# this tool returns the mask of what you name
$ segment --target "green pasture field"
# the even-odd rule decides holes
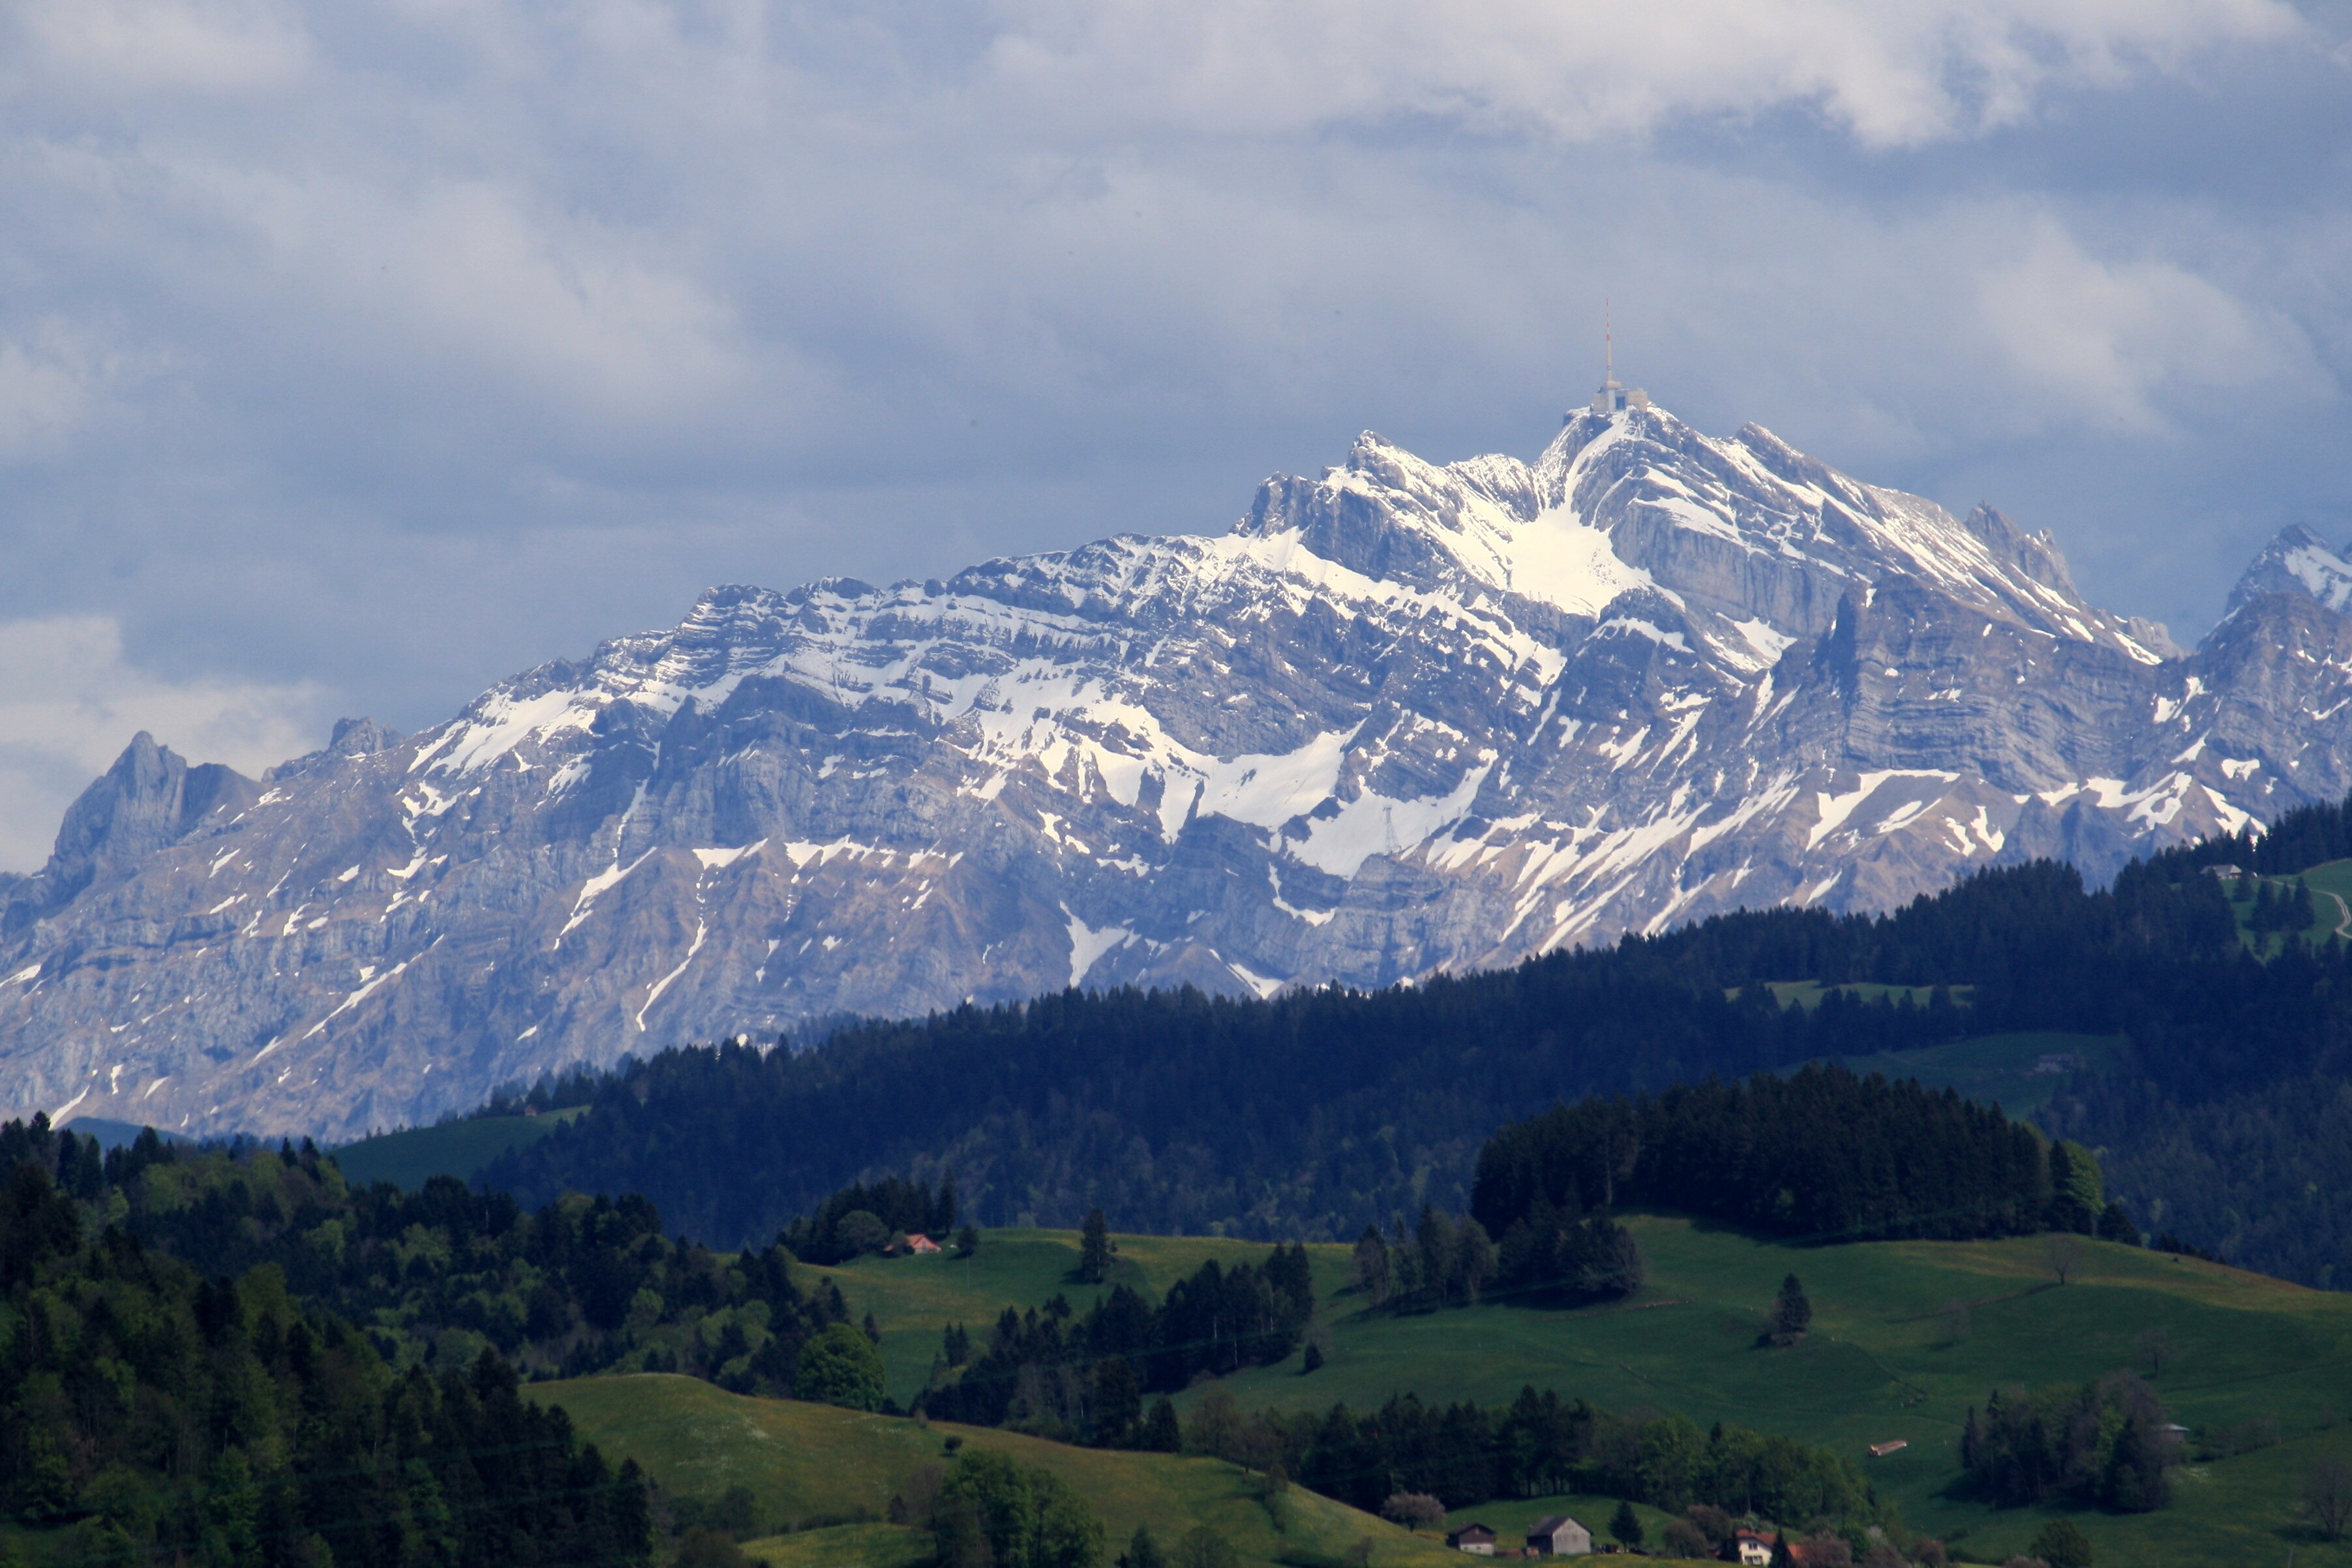
[[[1104,1521],[1114,1553],[1144,1524],[1167,1546],[1201,1523],[1216,1529],[1253,1564],[1338,1563],[1354,1542],[1370,1539],[1380,1568],[1457,1562],[1434,1536],[1418,1536],[1294,1486],[1281,1499],[1282,1526],[1258,1493],[1257,1479],[1222,1460],[1075,1447],[999,1431],[875,1415],[823,1405],[744,1397],[682,1375],[642,1374],[531,1385],[529,1396],[565,1409],[581,1436],[612,1460],[635,1458],[661,1486],[675,1491],[714,1499],[737,1484],[751,1489],[768,1523],[820,1526],[765,1539],[753,1548],[773,1564],[865,1562],[897,1568],[907,1536],[873,1526],[919,1465],[945,1461],[947,1438],[1005,1451],[1028,1465],[1046,1468],[1074,1488]],[[834,1523],[862,1513],[853,1531]]]
[[[2175,1419],[2200,1431],[2255,1418],[2276,1419],[2286,1440],[2281,1447],[2183,1469],[2173,1506],[2149,1516],[2075,1515],[2105,1562],[2245,1563],[2296,1556],[2299,1564],[2352,1564],[2352,1548],[2310,1538],[2293,1516],[2296,1489],[2315,1453],[2351,1453],[2352,1298],[2137,1248],[2082,1240],[2083,1264],[2062,1288],[2050,1270],[2048,1238],[1808,1247],[1767,1240],[1674,1215],[1630,1215],[1650,1279],[1627,1303],[1577,1310],[1500,1302],[1407,1317],[1369,1313],[1347,1284],[1347,1247],[1309,1247],[1333,1348],[1324,1368],[1303,1375],[1300,1358],[1225,1380],[1244,1406],[1321,1410],[1340,1400],[1360,1411],[1402,1393],[1499,1406],[1530,1384],[1622,1411],[1677,1409],[1704,1425],[1721,1420],[1829,1446],[1850,1456],[1917,1530],[1959,1538],[1973,1553],[1998,1561],[2024,1546],[2052,1510],[1991,1510],[1961,1490],[1956,1443],[1968,1410],[1996,1386],[2079,1383],[2135,1363],[2138,1337],[2161,1328],[2178,1352],[2150,1381]],[[872,1310],[882,1328],[892,1394],[903,1403],[920,1384],[949,1317],[980,1329],[1007,1301],[1032,1306],[1061,1291],[1083,1312],[1095,1290],[1075,1283],[1078,1238],[1069,1232],[989,1231],[975,1259],[869,1259],[833,1271],[857,1315]],[[1258,1258],[1265,1247],[1223,1239],[1118,1237],[1122,1268],[1155,1293],[1203,1258]],[[1815,1309],[1814,1331],[1790,1350],[1759,1349],[1755,1341],[1775,1289],[1790,1271],[1801,1276]],[[1895,1437],[1910,1447],[1885,1459],[1868,1459],[1866,1447]],[[1944,1310],[1965,1304],[1967,1336],[1953,1340]],[[1501,1508],[1469,1510],[1502,1529]]]
[[[535,1117],[484,1117],[386,1133],[362,1140],[331,1152],[347,1182],[360,1188],[382,1180],[414,1192],[433,1176],[446,1174],[467,1180],[509,1149],[526,1146],[552,1131],[555,1127],[587,1111],[583,1105]]]
[[[1272,1251],[1268,1244],[1209,1237],[1117,1237],[1118,1254],[1104,1285],[1087,1285],[1079,1280],[1080,1233],[1042,1229],[985,1230],[976,1255],[959,1258],[946,1253],[889,1258],[873,1255],[834,1268],[803,1265],[795,1275],[805,1289],[813,1276],[831,1279],[842,1290],[855,1321],[872,1310],[881,1329],[887,1394],[904,1406],[925,1386],[947,1322],[961,1322],[980,1339],[1007,1304],[1026,1309],[1064,1294],[1081,1316],[1099,1296],[1123,1282],[1157,1301],[1171,1284],[1213,1257],[1223,1264],[1262,1261]],[[1328,1299],[1349,1282],[1350,1265],[1345,1247],[1310,1247],[1318,1300]]]
[[[828,1527],[743,1542],[745,1554],[773,1568],[930,1568],[935,1557],[935,1542],[929,1531],[909,1527],[870,1523]]]
[[[2023,1120],[2040,1110],[2071,1078],[2067,1073],[2044,1074],[2033,1071],[2042,1055],[2074,1054],[2085,1067],[2097,1068],[2111,1062],[2120,1048],[2121,1037],[2053,1032],[2029,1032],[1979,1037],[1914,1049],[1838,1058],[1842,1064],[1861,1076],[1877,1072],[1891,1080],[1916,1079],[1930,1089],[1952,1089],[1970,1100],[2000,1106],[2011,1118]]]
[[[2292,877],[2264,877],[2257,879],[2273,887],[2290,889],[2298,880],[2307,883],[2313,893],[2316,918],[2311,926],[2299,932],[2255,933],[2248,928],[2254,903],[2231,901],[2242,941],[2249,950],[2263,956],[2273,956],[2284,949],[2289,939],[2320,943],[2340,933],[2352,935],[2352,858],[2324,863]]]

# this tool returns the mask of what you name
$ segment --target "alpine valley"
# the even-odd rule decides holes
[[[493,1086],[694,1040],[803,1030],[845,1015],[901,1016],[1077,986],[1185,986],[1246,994],[1333,982],[1365,987],[1485,967],[1744,906],[1885,910],[1981,867],[2056,856],[2104,879],[2134,856],[2345,795],[2352,771],[2352,563],[2298,529],[2266,548],[2197,649],[2083,600],[2050,536],[1848,479],[1751,425],[1722,440],[1638,406],[1572,416],[1540,457],[1428,464],[1368,434],[1321,479],[1271,479],[1222,536],[1116,537],[1067,552],[985,563],[945,582],[711,589],[677,626],[502,681],[450,721],[411,737],[347,720],[328,749],[251,779],[184,761],[142,734],[69,811],[46,868],[0,884],[0,1110],[143,1121],[180,1131],[347,1135],[478,1106]]]

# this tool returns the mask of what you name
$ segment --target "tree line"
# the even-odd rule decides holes
[[[1496,1247],[1486,1226],[1471,1214],[1448,1217],[1426,1205],[1417,1226],[1408,1232],[1400,1215],[1390,1236],[1369,1225],[1355,1244],[1351,1258],[1356,1285],[1375,1310],[1414,1311],[1475,1303],[1492,1289],[1518,1300],[1547,1300],[1573,1304],[1621,1298],[1640,1288],[1645,1266],[1632,1234],[1601,1213],[1580,1216],[1545,1206],[1508,1228],[1501,1249]]]
[[[905,1243],[909,1235],[924,1235],[943,1246],[955,1227],[960,1210],[952,1170],[943,1173],[936,1193],[927,1182],[887,1175],[871,1184],[856,1183],[829,1195],[810,1213],[794,1218],[775,1239],[799,1259],[829,1267]]]
[[[1446,1213],[1469,1208],[1479,1147],[1493,1126],[1554,1100],[1613,1099],[2002,1031],[2067,1031],[2114,1037],[2106,1061],[2074,1071],[2037,1121],[2051,1134],[2107,1148],[2113,1196],[2180,1243],[2310,1284],[2352,1282],[2352,1196],[2346,1142],[2315,1125],[2352,1075],[2352,958],[2334,941],[2250,953],[2213,865],[2292,877],[2347,848],[2346,805],[2290,811],[2270,828],[2163,852],[2093,889],[2070,868],[2044,861],[1986,871],[1879,917],[1784,910],[1728,914],[1662,934],[1373,994],[1330,988],[1261,1001],[1177,993],[1065,994],[1019,1005],[845,1026],[814,1049],[691,1048],[628,1066],[585,1092],[588,1116],[492,1166],[484,1178],[536,1205],[567,1190],[641,1191],[696,1232],[723,1246],[761,1240],[848,1182],[958,1173],[963,1219],[1071,1226],[1097,1203],[1149,1231],[1343,1240],[1427,1201]],[[1839,1180],[1866,1199],[1862,1213],[1814,1221],[1818,1232],[1913,1224],[1923,1212],[1900,1185]],[[1767,985],[1799,979],[1828,987],[1818,1006],[1780,1006]],[[1866,984],[1922,988],[1872,1001],[1847,988]]]
[[[1867,1525],[1879,1518],[1878,1501],[1853,1464],[1829,1449],[1723,1424],[1706,1430],[1680,1413],[1620,1413],[1528,1385],[1509,1406],[1489,1409],[1469,1402],[1433,1405],[1410,1394],[1392,1397],[1379,1409],[1357,1412],[1339,1403],[1324,1412],[1258,1412],[1244,1417],[1215,1394],[1203,1401],[1188,1433],[1188,1446],[1265,1470],[1276,1468],[1317,1492],[1374,1513],[1399,1495],[1433,1497],[1448,1512],[1496,1500],[1579,1492],[1630,1499],[1678,1513],[1696,1504],[1795,1523],[1834,1520]]]
[[[1955,1092],[1857,1075],[1843,1068],[1810,1066],[1788,1076],[1762,1074],[1738,1083],[1710,1081],[1627,1100],[1588,1099],[1499,1129],[1479,1152],[1469,1209],[1488,1232],[1502,1237],[1504,1253],[1551,1246],[1589,1211],[1630,1205],[1670,1207],[1775,1234],[1828,1240],[1991,1237],[2037,1231],[2052,1219],[2053,1173],[2042,1139],[1993,1108],[1964,1100]]]
[[[1171,992],[1074,993],[842,1029],[815,1049],[688,1048],[625,1066],[595,1091],[588,1114],[489,1166],[483,1180],[540,1204],[566,1190],[642,1192],[690,1231],[723,1245],[767,1237],[850,1181],[958,1173],[966,1216],[982,1223],[1075,1224],[1097,1203],[1150,1231],[1340,1240],[1423,1201],[1464,1208],[1478,1144],[1496,1123],[1557,1098],[1628,1094],[2021,1027],[2116,1032],[2149,1010],[2209,1008],[2214,998],[2181,973],[2237,952],[2236,921],[2213,878],[2129,868],[2110,889],[2087,889],[2072,868],[2038,863],[1987,872],[1880,918],[1789,910],[1726,915],[1684,930],[1371,994],[1329,987],[1259,1001]],[[1927,986],[1924,999],[1867,1000],[1834,990],[1815,1007],[1781,1007],[1764,987],[1794,979]]]
[[[1173,1413],[1163,1403],[1146,1415],[1142,1394],[1181,1390],[1200,1376],[1223,1376],[1247,1366],[1278,1363],[1297,1349],[1316,1309],[1308,1259],[1304,1245],[1274,1247],[1262,1262],[1224,1265],[1213,1258],[1173,1285],[1156,1307],[1130,1286],[1118,1283],[1080,1316],[1063,1295],[1024,1312],[1006,1307],[977,1351],[962,1324],[948,1324],[930,1384],[917,1402],[920,1412],[938,1419],[1013,1428],[1062,1440],[1118,1447],[1172,1448]]]
[[[0,1125],[0,1170],[27,1163],[46,1172],[92,1215],[108,1215],[139,1243],[213,1274],[239,1275],[268,1266],[295,1295],[364,1326],[378,1357],[397,1366],[467,1367],[488,1347],[530,1376],[574,1376],[612,1370],[680,1371],[743,1393],[792,1394],[802,1346],[848,1314],[829,1281],[804,1294],[791,1277],[792,1254],[773,1243],[730,1258],[666,1234],[659,1211],[643,1198],[568,1195],[528,1214],[508,1194],[478,1192],[452,1178],[437,1176],[412,1194],[384,1183],[353,1188],[311,1143],[227,1150],[164,1143],[151,1131],[114,1152],[40,1118]]]
[[[22,1161],[0,1189],[0,1514],[67,1530],[63,1549],[79,1561],[170,1560],[207,1568],[349,1568],[646,1561],[650,1542],[647,1488],[633,1461],[616,1470],[574,1439],[567,1417],[523,1400],[515,1370],[487,1347],[469,1365],[398,1372],[383,1363],[369,1336],[332,1312],[298,1300],[275,1265],[209,1279],[115,1223],[91,1233],[80,1206],[40,1162]]]
[[[2120,1511],[2150,1512],[2170,1500],[2169,1468],[2180,1458],[2180,1444],[2165,1421],[2155,1394],[2130,1372],[2117,1372],[2088,1384],[1992,1391],[1982,1409],[1970,1408],[1963,1431],[1959,1456],[1967,1474],[1984,1494],[2003,1507],[2038,1504],[2056,1495]]]

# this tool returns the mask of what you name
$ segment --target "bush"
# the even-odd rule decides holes
[[[2031,1553],[2047,1563],[2050,1568],[2092,1568],[2094,1553],[2091,1543],[2072,1520],[2063,1518],[2050,1522],[2035,1537],[2029,1549]]]
[[[731,1538],[713,1531],[697,1528],[687,1531],[674,1563],[674,1568],[750,1568],[751,1561]]]
[[[1223,1536],[1210,1527],[1201,1526],[1195,1528],[1179,1542],[1173,1556],[1173,1568],[1241,1568],[1241,1560],[1236,1551]]]
[[[1663,1543],[1672,1556],[1685,1559],[1702,1559],[1713,1556],[1715,1550],[1705,1532],[1688,1519],[1675,1519],[1667,1522],[1663,1532]]]
[[[871,1211],[856,1210],[845,1215],[835,1222],[834,1236],[838,1249],[853,1258],[880,1250],[888,1244],[891,1234],[888,1226]]]
[[[1382,1503],[1380,1516],[1411,1530],[1437,1528],[1444,1521],[1445,1510],[1437,1498],[1426,1493],[1393,1493]]]

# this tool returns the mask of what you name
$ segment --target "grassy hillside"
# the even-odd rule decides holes
[[[1858,1074],[1878,1073],[1893,1080],[1915,1079],[1930,1089],[1954,1089],[1968,1100],[1997,1105],[2013,1119],[2024,1120],[2039,1110],[2070,1079],[2066,1072],[2046,1073],[2034,1070],[2042,1056],[2071,1055],[2084,1068],[2095,1069],[2108,1066],[2120,1046],[2120,1037],[2043,1031],[1985,1036],[1923,1047],[1838,1058],[1843,1065]]]
[[[564,1121],[586,1113],[583,1106],[536,1116],[483,1117],[378,1135],[331,1151],[346,1181],[362,1187],[382,1180],[412,1191],[439,1173],[467,1180],[500,1155],[537,1142]]]
[[[2256,879],[2257,885],[2291,891],[2297,881],[2305,882],[2312,889],[2315,918],[2310,926],[2297,932],[2255,933],[2249,922],[2255,906],[2252,900],[2240,903],[2233,898],[2230,906],[2239,924],[2241,940],[2249,950],[2267,957],[2276,955],[2290,940],[2321,942],[2341,932],[2352,936],[2352,859],[2339,859],[2321,864],[2292,876],[2266,876]],[[2234,894],[2237,884],[2228,884]]]
[[[879,1321],[888,1394],[904,1406],[925,1386],[946,1322],[961,1322],[979,1337],[1006,1306],[1030,1307],[1064,1293],[1082,1313],[1097,1296],[1123,1282],[1158,1300],[1171,1283],[1210,1259],[1261,1261],[1271,1250],[1265,1244],[1208,1237],[1120,1237],[1109,1279],[1100,1288],[1078,1280],[1080,1235],[1073,1230],[1008,1229],[984,1231],[978,1254],[968,1258],[939,1255],[891,1258],[871,1256],[837,1268],[802,1267],[794,1277],[805,1287],[819,1276],[839,1286],[856,1321],[870,1310]],[[1318,1300],[1328,1300],[1348,1284],[1349,1265],[1343,1247],[1311,1247]]]
[[[1245,1407],[1375,1406],[1393,1393],[1502,1405],[1528,1383],[1621,1409],[1678,1408],[1704,1425],[1720,1419],[1832,1446],[1861,1459],[1868,1444],[1900,1437],[1911,1447],[1864,1469],[1918,1529],[1952,1535],[1995,1561],[2029,1542],[2044,1513],[1990,1510],[1958,1490],[1957,1437],[1967,1410],[1994,1386],[2084,1381],[2136,1363],[2139,1336],[2160,1328],[2178,1352],[2151,1381],[2176,1419],[2201,1432],[2250,1420],[2277,1420],[2283,1446],[2186,1469],[2173,1507],[2147,1517],[2077,1516],[2107,1561],[2238,1563],[2297,1550],[2299,1563],[2352,1563],[2352,1549],[2305,1540],[2293,1515],[2297,1486],[2315,1452],[2351,1452],[2352,1298],[2132,1248],[2084,1242],[2083,1265],[2063,1288],[2053,1278],[2045,1237],[1962,1244],[1907,1242],[1806,1249],[1659,1215],[1628,1216],[1649,1266],[1649,1284],[1624,1305],[1570,1312],[1501,1303],[1409,1318],[1367,1315],[1346,1288],[1347,1249],[1311,1248],[1334,1339],[1329,1363],[1304,1376],[1298,1360],[1228,1380]],[[856,1313],[873,1310],[882,1327],[892,1394],[903,1400],[919,1386],[947,1317],[979,1326],[1007,1300],[1033,1305],[1061,1290],[1083,1310],[1094,1291],[1075,1283],[1077,1237],[1068,1232],[986,1232],[975,1259],[868,1259],[832,1271]],[[1122,1269],[1155,1289],[1206,1256],[1255,1257],[1262,1247],[1202,1238],[1119,1237]],[[1759,1324],[1783,1274],[1801,1277],[1816,1310],[1814,1332],[1793,1350],[1757,1349]],[[1954,1338],[1951,1302],[1966,1303],[1966,1337]]]
[[[887,1568],[908,1563],[923,1539],[874,1523],[919,1465],[942,1460],[948,1437],[999,1449],[1055,1472],[1078,1490],[1102,1519],[1115,1546],[1145,1524],[1166,1544],[1201,1522],[1219,1530],[1252,1564],[1333,1563],[1360,1538],[1375,1542],[1373,1563],[1391,1568],[1459,1561],[1433,1537],[1420,1537],[1296,1488],[1286,1493],[1281,1529],[1244,1471],[1217,1460],[1074,1448],[1008,1433],[861,1414],[824,1405],[741,1397],[683,1376],[636,1375],[533,1385],[531,1396],[566,1410],[581,1435],[610,1458],[635,1458],[667,1489],[714,1498],[735,1485],[749,1487],[771,1525],[798,1524],[802,1530],[758,1542],[757,1552],[776,1564],[866,1563]]]

